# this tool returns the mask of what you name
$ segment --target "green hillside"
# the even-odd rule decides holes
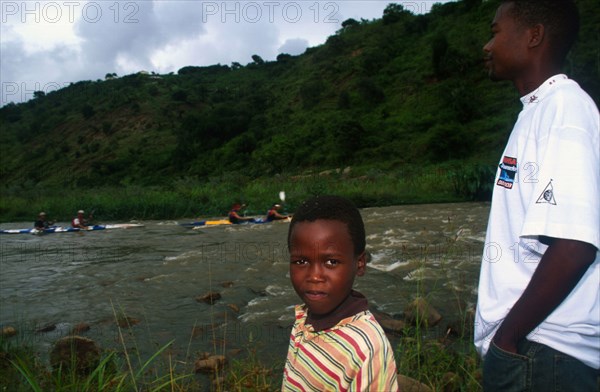
[[[106,80],[80,81],[58,91],[36,94],[36,98],[21,104],[9,104],[0,109],[0,153],[2,157],[0,177],[4,196],[15,197],[36,189],[57,189],[117,187],[173,187],[174,182],[189,181],[200,183],[219,177],[255,179],[278,174],[290,176],[350,166],[362,173],[403,170],[408,167],[432,167],[442,165],[495,165],[519,109],[518,95],[510,83],[494,84],[488,80],[482,65],[482,47],[489,37],[489,26],[497,4],[492,1],[466,0],[434,6],[427,15],[414,15],[397,4],[389,4],[380,20],[346,20],[341,29],[321,46],[310,48],[301,56],[280,55],[275,62],[264,62],[257,53],[249,64],[216,65],[205,67],[187,66],[170,75],[138,74],[115,77],[109,73]],[[579,82],[598,103],[600,96],[600,6],[597,0],[579,0],[583,21],[579,43],[571,54],[566,72]]]

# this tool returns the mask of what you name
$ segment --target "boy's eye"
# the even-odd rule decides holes
[[[331,259],[327,260],[325,264],[328,266],[335,266],[339,264],[339,261],[334,259]]]
[[[292,261],[291,259],[291,264],[299,265],[303,265],[308,263],[309,262],[305,259],[293,259]]]

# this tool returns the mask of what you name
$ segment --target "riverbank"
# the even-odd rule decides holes
[[[256,345],[251,343],[243,350],[226,350],[226,341],[215,347],[215,353],[189,353],[183,359],[172,355],[172,342],[158,348],[150,358],[143,360],[127,341],[135,335],[132,321],[125,322],[116,315],[115,321],[119,326],[119,340],[122,346],[121,350],[103,350],[92,340],[76,334],[84,334],[90,326],[81,325],[69,335],[56,341],[47,361],[26,342],[20,339],[18,329],[5,326],[0,333],[0,389],[15,391],[89,391],[93,390],[114,391],[146,390],[159,391],[276,391],[281,389],[283,363],[277,363],[261,361],[255,356]],[[479,360],[473,349],[471,341],[472,323],[470,315],[460,315],[461,323],[445,326],[446,333],[433,338],[430,329],[440,321],[441,316],[424,300],[415,306],[411,317],[407,314],[403,320],[395,320],[384,314],[375,314],[393,342],[401,389],[423,392],[440,391],[481,391],[481,373]]]
[[[230,173],[204,180],[189,178],[173,180],[170,185],[161,187],[124,184],[119,187],[108,187],[68,189],[43,187],[2,189],[0,201],[0,222],[32,221],[40,210],[46,212],[51,220],[70,221],[77,210],[93,211],[96,218],[103,221],[120,221],[224,216],[234,202],[246,203],[248,215],[263,215],[273,202],[280,202],[278,195],[281,190],[286,192],[285,210],[292,211],[303,200],[313,195],[331,193],[351,198],[360,208],[380,206],[470,201],[489,199],[494,170],[485,165],[454,165],[446,164],[426,167],[406,166],[400,168],[364,169],[347,167],[315,172],[277,175],[273,177],[252,179],[241,173]]]

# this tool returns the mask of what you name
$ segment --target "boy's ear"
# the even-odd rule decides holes
[[[357,270],[356,275],[359,276],[363,276],[366,270],[366,252],[364,251],[358,256],[357,263]]]
[[[543,25],[541,23],[529,28],[529,45],[527,45],[531,48],[541,45],[545,37],[545,30]]]

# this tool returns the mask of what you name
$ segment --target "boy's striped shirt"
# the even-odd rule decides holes
[[[304,305],[298,305],[295,310],[296,320],[292,331],[287,359],[284,371],[282,391],[370,391],[385,392],[398,391],[395,359],[391,346],[384,332],[371,313],[367,310],[342,320],[332,328],[317,332],[311,326],[306,324],[306,309]]]

